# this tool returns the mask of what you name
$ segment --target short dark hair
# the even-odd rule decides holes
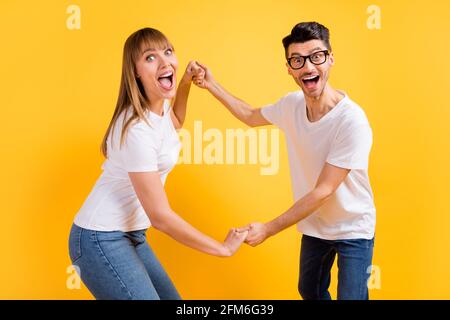
[[[296,25],[292,28],[291,33],[285,37],[282,41],[285,51],[286,58],[287,58],[288,50],[289,45],[293,43],[303,43],[312,40],[322,40],[326,46],[328,50],[332,51],[331,50],[329,32],[328,28],[317,22],[301,22]]]

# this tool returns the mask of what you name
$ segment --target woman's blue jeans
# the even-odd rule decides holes
[[[146,238],[146,230],[141,230],[129,232],[116,231],[108,232],[97,231],[85,229],[73,224],[70,232],[69,243],[69,252],[72,263],[80,274],[80,278],[96,299],[107,300],[158,300],[162,299],[175,300],[181,299],[172,282],[148,244]]]

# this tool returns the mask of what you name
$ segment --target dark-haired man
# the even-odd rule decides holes
[[[371,270],[375,228],[375,208],[368,173],[368,162],[372,141],[372,131],[364,111],[343,92],[333,89],[328,82],[330,70],[335,63],[329,39],[329,29],[316,22],[298,23],[283,40],[288,72],[301,89],[286,95],[274,104],[261,108],[254,108],[229,93],[215,81],[207,67],[202,65],[205,71],[205,77],[194,82],[199,86],[207,89],[237,118],[251,127],[274,124],[284,131],[287,144],[293,192],[295,202],[287,211],[266,223],[251,223],[247,243],[253,247],[295,223],[302,236],[300,260],[299,292],[304,299],[332,299],[328,290],[330,283],[330,272],[336,256],[338,257],[338,299],[368,299],[368,280]]]

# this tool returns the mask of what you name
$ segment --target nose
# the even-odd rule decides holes
[[[169,59],[170,59],[169,57],[165,55],[161,55],[160,58],[160,62],[162,67],[170,66],[171,64]]]
[[[308,59],[307,58],[303,67],[303,70],[308,72],[316,70],[315,69],[315,65]]]

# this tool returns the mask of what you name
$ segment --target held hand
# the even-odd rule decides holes
[[[245,241],[247,244],[254,247],[260,244],[266,240],[269,236],[268,230],[266,225],[263,223],[256,222],[248,225],[242,228],[238,228],[237,230],[245,230],[245,228],[249,228],[248,236],[247,237]]]
[[[195,79],[200,79],[200,80],[204,79],[205,75],[205,70],[201,68],[195,60],[191,60],[186,68],[186,69],[185,73],[183,77],[187,80],[189,81],[193,81],[195,77]]]
[[[203,73],[199,73],[199,76],[194,76],[193,79],[194,84],[201,88],[205,89],[209,89],[212,85],[214,81],[214,79],[210,70],[207,66],[202,64],[198,62],[196,62],[198,66],[202,69]]]
[[[232,228],[227,235],[225,240],[224,241],[224,247],[226,248],[227,252],[228,253],[224,256],[232,256],[240,247],[246,238],[248,234],[248,230],[242,229],[242,231],[238,233],[237,229]]]

